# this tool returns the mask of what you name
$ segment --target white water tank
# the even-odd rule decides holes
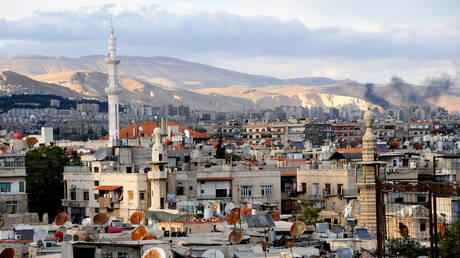
[[[211,207],[209,206],[205,208],[204,211],[204,219],[207,219],[205,220],[213,218],[213,211]]]

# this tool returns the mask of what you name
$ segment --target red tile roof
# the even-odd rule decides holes
[[[196,131],[180,125],[169,120],[168,125],[169,126],[178,126],[178,131],[183,133],[186,129],[190,132],[190,136],[194,138],[195,139],[209,139],[211,138],[207,135]],[[154,129],[157,127],[157,122],[153,121],[147,121],[145,122],[136,123],[136,126],[139,126],[143,128],[141,134],[152,137]],[[120,138],[123,139],[136,139],[137,137],[138,136],[134,136],[133,131],[135,124],[132,124],[120,130]],[[109,136],[105,136],[101,139],[107,140]]]

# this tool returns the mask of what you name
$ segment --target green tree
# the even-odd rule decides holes
[[[295,209],[302,212],[302,215],[298,218],[304,220],[307,226],[308,225],[315,225],[318,221],[319,215],[321,211],[320,207],[319,209],[314,207],[314,203],[310,202],[302,202],[297,204]]]
[[[460,255],[460,251],[458,247],[460,246],[460,220],[457,220],[451,227],[450,229],[446,230],[446,231],[445,235],[441,238],[439,245],[439,254],[443,257],[459,257]]]
[[[388,241],[386,246],[387,254],[391,257],[395,256],[400,257],[413,257],[424,256],[428,254],[429,249],[425,247],[424,247],[417,241],[406,236],[407,237],[391,239]]]
[[[42,146],[42,147],[29,151],[26,156],[25,162],[26,166],[27,182],[28,204],[29,210],[32,212],[37,212],[40,217],[45,213],[49,213],[49,218],[52,219],[62,210],[61,204],[61,200],[63,197],[63,185],[62,183],[64,166],[69,165],[71,161],[71,159],[63,149],[55,146]],[[78,163],[78,156],[74,156],[74,163]]]

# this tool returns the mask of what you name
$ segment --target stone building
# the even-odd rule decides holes
[[[0,214],[14,214],[27,213],[28,211],[26,187],[26,177],[25,158],[25,154],[20,154],[4,153],[0,155]]]

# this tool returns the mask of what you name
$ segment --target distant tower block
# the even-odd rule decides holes
[[[377,139],[373,131],[374,116],[373,112],[369,109],[364,114],[363,120],[364,119],[366,130],[362,139],[363,143],[362,158],[363,163],[362,172],[362,180],[358,183],[359,193],[358,199],[360,202],[360,216],[358,222],[360,226],[365,226],[371,231],[376,232],[377,228],[376,211],[376,206],[375,175],[377,152]]]
[[[118,64],[120,63],[120,59],[117,57],[116,48],[116,39],[114,35],[114,30],[112,24],[110,30],[110,36],[108,40],[108,56],[105,60],[108,65],[108,84],[105,90],[108,96],[108,104],[109,126],[109,139],[108,146],[110,147],[118,145],[120,136],[119,135],[119,96],[121,90],[119,86],[118,69]]]
[[[161,142],[161,138],[162,130],[158,127],[154,129],[155,143],[152,148],[152,160],[150,163],[152,166],[152,170],[148,172],[148,176],[150,188],[150,205],[149,210],[165,209],[167,192],[166,185],[167,175],[168,175],[165,167],[168,162],[167,160],[166,153]]]

